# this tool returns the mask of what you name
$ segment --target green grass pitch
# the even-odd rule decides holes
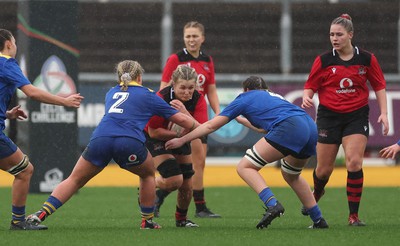
[[[176,228],[174,219],[176,192],[170,195],[161,209],[161,216],[155,220],[164,227],[159,230],[139,230],[140,214],[137,202],[136,187],[108,188],[83,188],[67,203],[43,223],[50,228],[46,231],[9,231],[11,212],[11,188],[0,188],[0,245],[108,245],[208,245],[302,245],[306,246],[319,245],[397,245],[400,238],[400,212],[399,208],[400,196],[400,187],[382,188],[365,188],[360,209],[360,218],[367,223],[367,227],[348,227],[347,222],[348,211],[345,188],[329,188],[320,203],[323,214],[331,227],[326,230],[312,230],[306,228],[311,224],[311,220],[300,213],[301,204],[290,188],[271,188],[286,210],[285,215],[273,221],[267,229],[259,230],[255,228],[264,211],[261,202],[253,191],[246,187],[222,187],[206,189],[206,198],[211,210],[222,215],[222,219],[199,219],[194,217],[194,208],[192,203],[189,212],[189,218],[199,224],[200,228]],[[30,194],[27,206],[27,213],[31,213],[39,209],[49,194]]]

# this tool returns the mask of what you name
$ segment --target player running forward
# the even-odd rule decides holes
[[[169,57],[163,70],[160,88],[161,89],[168,85],[171,80],[172,73],[174,72],[178,65],[186,65],[195,69],[198,76],[196,90],[204,96],[208,101],[211,108],[216,115],[220,112],[220,108],[215,78],[214,63],[212,57],[204,53],[202,46],[205,41],[205,29],[204,25],[196,21],[188,21],[183,28],[183,40],[186,47]],[[192,178],[193,188],[193,198],[195,205],[195,217],[202,218],[221,218],[221,215],[212,212],[207,205],[204,186],[204,171],[206,163],[207,149],[207,136],[204,136],[200,139],[194,139],[191,143],[193,168],[195,172]],[[156,195],[163,201],[167,193],[160,192]],[[208,119],[207,109],[202,116]],[[156,204],[156,206],[161,205],[162,204]]]
[[[117,64],[118,85],[110,89],[105,98],[105,114],[93,133],[89,143],[76,164],[70,176],[57,186],[39,211],[27,217],[27,221],[32,224],[39,224],[64,204],[82,187],[90,180],[99,173],[113,160],[122,168],[140,177],[140,188],[139,197],[142,221],[140,228],[145,229],[156,229],[161,228],[153,219],[155,204],[155,170],[153,160],[145,145],[145,137],[143,130],[150,118],[156,114],[189,129],[197,123],[190,117],[173,108],[149,89],[142,86],[142,77],[143,69],[137,61],[126,60]]]
[[[169,140],[166,144],[166,149],[174,149],[193,139],[197,138],[215,131],[233,119],[241,115],[246,118],[254,126],[265,130],[268,133],[251,148],[247,150],[245,155],[238,164],[237,171],[239,175],[258,195],[266,207],[266,212],[255,228],[260,229],[265,228],[276,218],[282,215],[285,210],[281,203],[279,202],[258,171],[267,164],[278,160],[283,159],[281,167],[283,177],[294,191],[302,203],[306,207],[313,222],[310,228],[328,228],[328,224],[322,216],[321,212],[313,196],[309,185],[300,174],[309,157],[316,154],[317,129],[313,120],[308,116],[306,112],[297,106],[286,101],[279,95],[266,90],[267,86],[264,80],[260,77],[252,76],[243,82],[243,92],[218,115],[182,137]]]
[[[160,174],[156,179],[156,185],[159,189],[156,192],[156,207],[155,216],[158,216],[159,210],[164,198],[173,191],[177,190],[177,204],[175,213],[176,227],[198,227],[198,225],[187,218],[188,209],[192,198],[192,177],[194,173],[193,169],[192,152],[190,141],[179,148],[167,150],[165,148],[165,142],[168,140],[185,133],[185,132],[174,131],[168,126],[172,123],[161,117],[153,116],[146,128],[148,135],[146,145],[153,157],[155,165]],[[173,107],[181,112],[194,118],[197,122],[204,123],[208,119],[204,116],[207,111],[207,104],[202,94],[195,90],[196,86],[197,74],[194,68],[184,65],[179,65],[172,74],[170,85],[160,90],[157,94]]]

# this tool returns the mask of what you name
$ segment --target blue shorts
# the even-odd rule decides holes
[[[99,137],[90,141],[86,148],[82,154],[82,157],[88,161],[99,167],[105,167],[113,160],[122,168],[126,169],[132,166],[136,166],[141,164],[145,161],[147,157],[148,151],[143,143],[137,139],[129,137]]]
[[[6,158],[7,157],[13,154],[17,149],[17,147],[13,141],[2,132],[1,131],[0,138],[0,159]]]
[[[317,127],[314,121],[307,115],[301,116],[295,116],[288,118],[281,122],[277,124],[267,133],[265,137],[268,142],[286,156],[291,155],[296,158],[303,159],[309,158],[311,156],[316,155],[316,147],[318,135],[317,132]]]

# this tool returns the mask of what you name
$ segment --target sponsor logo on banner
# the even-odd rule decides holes
[[[40,188],[40,192],[51,192],[55,189],[57,185],[63,181],[63,172],[58,168],[54,168],[49,170],[44,174],[44,181],[42,181],[41,180],[39,190]]]
[[[76,87],[74,82],[70,76],[68,75],[64,64],[61,59],[54,55],[52,55],[45,61],[42,67],[40,75],[37,77],[33,83],[33,85],[52,94],[57,95],[62,97],[66,97],[77,92]],[[30,116],[31,122],[36,123],[76,123],[76,111],[68,111],[62,106],[52,105],[41,103],[40,106],[40,111],[32,111]]]

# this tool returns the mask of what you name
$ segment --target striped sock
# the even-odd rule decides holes
[[[141,217],[142,219],[147,220],[152,219],[154,216],[154,212],[155,206],[149,207],[140,206],[141,213]]]
[[[17,223],[21,222],[25,220],[25,206],[19,207],[12,205],[12,222],[16,224]]]
[[[175,217],[177,221],[185,220],[187,219],[187,215],[188,209],[182,209],[176,206],[176,210]]]
[[[358,214],[359,207],[363,189],[363,170],[361,169],[360,171],[354,172],[348,172],[346,191],[347,191],[348,204],[350,212],[350,214]]]
[[[204,189],[200,190],[193,190],[193,197],[197,212],[205,210],[206,206],[205,204],[206,204],[204,197]]]
[[[50,195],[46,202],[42,205],[42,210],[46,212],[47,215],[50,215],[56,211],[57,209],[63,205],[62,202],[55,197]]]

